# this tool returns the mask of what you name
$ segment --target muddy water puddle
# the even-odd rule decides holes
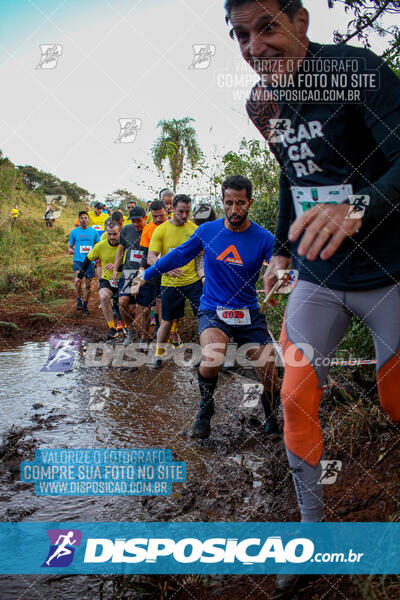
[[[196,368],[179,368],[171,362],[158,371],[151,371],[147,366],[136,369],[105,367],[85,367],[83,353],[77,353],[72,371],[64,373],[40,372],[49,355],[49,343],[32,342],[0,352],[0,368],[9,384],[1,390],[0,435],[2,439],[0,471],[0,521],[145,521],[258,520],[271,504],[271,494],[263,489],[266,473],[263,444],[259,439],[261,415],[243,408],[243,377],[221,374],[215,398],[217,411],[213,421],[213,432],[208,441],[200,442],[191,439],[189,433],[197,408],[199,397]],[[36,448],[102,448],[125,449],[164,448],[172,450],[174,460],[186,461],[187,477],[185,484],[174,484],[172,497],[102,497],[98,496],[62,497],[35,496],[33,484],[21,482],[19,472],[21,461],[33,461]],[[42,598],[56,598],[67,591],[71,599],[112,597],[116,581],[98,577],[1,577],[0,581],[0,598],[19,598],[30,584]],[[91,404],[94,397],[104,403],[101,407]]]
[[[48,343],[34,342],[0,352],[0,367],[9,384],[1,391],[0,435],[7,447],[3,468],[2,487],[0,498],[0,520],[18,520],[26,518],[30,520],[136,520],[142,515],[142,504],[139,497],[39,497],[34,495],[33,486],[19,481],[19,462],[33,460],[36,448],[166,448],[172,451],[175,460],[184,460],[187,464],[187,482],[209,474],[208,459],[217,451],[212,440],[202,443],[192,440],[188,434],[197,409],[198,397],[197,370],[193,368],[178,368],[171,362],[156,372],[144,367],[137,369],[128,369],[108,367],[85,367],[83,354],[76,355],[72,370],[66,373],[40,372],[48,359],[49,347]],[[240,403],[243,394],[241,381],[222,375],[216,398],[220,411],[212,421],[216,428],[222,428],[230,402]],[[228,458],[226,447],[222,450],[227,459],[242,462],[242,456],[233,450]],[[174,490],[178,492],[181,484],[174,484]]]

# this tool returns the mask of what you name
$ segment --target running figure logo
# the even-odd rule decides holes
[[[242,406],[248,408],[255,408],[259,403],[260,398],[264,390],[264,386],[260,383],[256,383],[252,384],[243,383],[243,387],[244,395]]]
[[[347,219],[354,219],[361,218],[364,216],[366,209],[370,203],[370,196],[366,195],[350,195],[349,197],[350,207],[347,215],[346,216]]]
[[[36,69],[53,69],[57,66],[59,57],[62,56],[63,46],[59,44],[40,44],[41,55],[42,55],[38,65],[37,64]]]
[[[321,470],[322,468],[321,476],[317,484],[330,485],[336,483],[337,478],[340,473],[342,469],[342,462],[338,460],[321,460]]]
[[[274,119],[269,119],[270,129],[269,135],[268,139],[270,143],[283,143],[285,133],[290,127],[291,122],[290,119]]]
[[[110,397],[110,388],[108,387],[94,386],[90,386],[89,389],[90,396],[89,399],[89,411],[102,411],[105,404],[105,400]]]
[[[141,128],[142,124],[142,120],[139,118],[123,118],[119,119],[120,131],[115,143],[132,143],[136,140],[137,133]]]
[[[194,53],[194,57],[189,69],[204,69],[208,68],[211,62],[212,57],[215,55],[216,49],[215,45],[211,44],[195,44],[191,47],[193,47]]]
[[[45,366],[41,370],[41,372],[66,372],[72,370],[76,351],[80,349],[81,343],[81,336],[78,334],[69,335],[71,334],[52,335],[49,340],[50,344],[50,352]]]
[[[82,538],[82,531],[75,529],[52,529],[47,531],[50,542],[50,546],[47,558],[41,566],[44,567],[67,567],[72,563],[76,547],[80,547]]]
[[[298,270],[278,270],[278,277],[277,286],[275,290],[275,294],[290,294],[298,278]]]

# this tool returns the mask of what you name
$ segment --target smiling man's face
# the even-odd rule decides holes
[[[304,58],[309,43],[306,36],[309,22],[308,13],[304,8],[300,8],[291,21],[286,13],[281,11],[277,0],[259,0],[249,2],[231,9],[230,20],[235,38],[238,42],[243,57],[256,72],[265,84],[270,85],[272,74],[278,74],[292,73],[288,61]]]

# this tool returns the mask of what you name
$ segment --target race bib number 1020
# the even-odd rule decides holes
[[[233,309],[221,308],[217,308],[217,316],[224,322],[229,325],[247,325],[251,324],[250,312],[248,308]]]

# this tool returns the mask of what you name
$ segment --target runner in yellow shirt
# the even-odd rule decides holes
[[[202,289],[202,282],[196,270],[195,260],[191,260],[187,265],[162,275],[161,286],[161,306],[162,320],[157,335],[156,353],[150,368],[157,369],[161,367],[162,363],[161,357],[165,352],[165,345],[169,338],[173,322],[184,316],[185,302],[188,298],[195,316],[197,315]],[[179,246],[188,240],[198,227],[189,220],[191,205],[191,197],[180,193],[173,200],[173,218],[158,226],[153,233],[150,243],[147,262],[152,265],[156,262],[159,256],[164,256],[171,250]]]
[[[143,308],[142,313],[140,349],[147,352],[149,341],[149,333],[151,321],[151,307],[155,305],[156,319],[156,330],[159,326],[159,321],[161,318],[161,304],[160,300],[161,290],[161,276],[157,276],[144,285],[137,299],[137,303]],[[157,227],[168,220],[168,217],[165,203],[159,200],[156,200],[150,203],[150,208],[152,216],[152,221],[144,227],[141,237],[140,246],[143,251],[143,256],[141,264],[141,269],[145,269],[150,266],[147,260],[149,247],[152,236]]]
[[[171,220],[173,216],[173,208],[174,192],[168,189],[169,188],[163,188],[159,193],[159,199],[164,202],[167,208],[168,216]],[[147,216],[147,223],[148,223],[152,222],[152,214],[150,210]]]
[[[18,205],[16,204],[14,204],[14,206],[11,211],[11,227],[13,228],[15,225],[19,216],[19,212]]]
[[[118,302],[113,298],[113,312],[114,318],[116,322],[116,330],[120,331],[124,329],[124,325],[119,308]],[[117,210],[108,218],[105,225],[107,229],[108,222],[116,222],[120,226],[120,232],[125,225],[126,219],[120,210]],[[104,240],[108,238],[108,234],[106,230],[101,236],[101,240]],[[101,263],[102,262],[98,261],[100,265],[101,270]],[[98,274],[100,281],[101,276]]]
[[[94,210],[88,212],[89,220],[89,225],[98,232],[101,237],[105,229],[105,224],[109,217],[109,215],[102,210],[106,207],[102,202],[97,202],[94,206]],[[95,264],[97,277],[100,279],[101,275],[101,265],[98,259]]]
[[[113,271],[115,259],[119,247],[120,227],[118,223],[112,221],[107,226],[107,239],[100,240],[87,255],[75,280],[75,286],[78,287],[85,273],[91,262],[96,259],[100,259],[102,264],[102,270],[101,277],[99,281],[99,293],[103,314],[109,329],[108,338],[115,338],[117,334],[116,329],[116,325],[113,314],[113,303],[118,303],[118,280],[121,273],[118,273],[117,279],[113,279]]]
[[[89,219],[89,226],[91,227],[100,233],[104,232],[105,226],[105,221],[109,218],[107,214],[102,211],[105,207],[104,203],[98,202],[94,206],[94,210],[89,212],[88,211]]]

